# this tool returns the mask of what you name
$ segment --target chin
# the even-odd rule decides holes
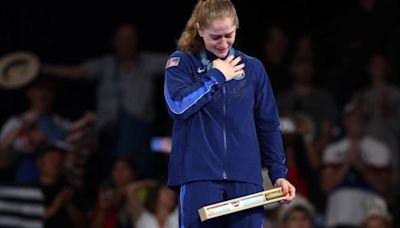
[[[217,57],[221,58],[225,58],[228,53],[228,51],[222,52],[217,51],[216,54]]]

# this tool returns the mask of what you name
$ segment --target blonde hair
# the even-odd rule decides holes
[[[177,46],[179,50],[185,51],[193,53],[198,53],[204,46],[203,40],[199,35],[196,27],[196,23],[199,23],[201,29],[208,28],[214,20],[226,18],[232,18],[235,26],[237,27],[239,26],[239,22],[236,11],[234,6],[230,0],[199,0],[194,9],[191,16],[186,25],[185,28],[177,42]]]

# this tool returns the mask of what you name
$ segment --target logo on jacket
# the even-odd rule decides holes
[[[206,70],[206,68],[204,67],[198,67],[197,69],[197,73],[200,73],[198,74],[205,72]]]

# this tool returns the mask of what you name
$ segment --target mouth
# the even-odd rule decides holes
[[[220,55],[224,55],[228,53],[229,49],[219,50],[221,49],[216,49],[216,52]]]

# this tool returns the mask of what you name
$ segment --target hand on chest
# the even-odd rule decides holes
[[[242,97],[242,98],[251,96],[254,92],[254,86],[250,77],[246,71],[245,70],[245,75],[244,75],[239,78],[239,77],[227,82],[225,82],[223,86],[216,90],[216,92],[215,96],[221,96],[225,95],[227,98],[232,97]],[[199,65],[193,73],[193,77],[194,81],[200,85],[206,82],[211,79],[210,78],[206,69]]]

